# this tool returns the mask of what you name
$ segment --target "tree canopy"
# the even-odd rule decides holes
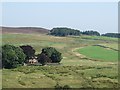
[[[81,33],[84,35],[90,35],[93,36],[91,35],[100,36],[100,33],[96,31],[85,31]]]
[[[3,46],[2,47],[2,67],[5,68],[14,68],[18,66],[19,65],[23,64],[25,60],[26,55],[24,54],[22,49],[18,47],[16,47],[12,45],[5,45]]]
[[[62,56],[60,52],[58,52],[55,48],[51,47],[45,47],[47,48],[43,48],[41,53],[38,57],[38,62],[43,63],[49,62],[54,63],[58,63],[62,60]]]
[[[26,56],[26,60],[27,60],[35,56],[35,51],[33,47],[29,45],[22,45],[24,46],[20,46],[20,47],[23,51]]]
[[[60,36],[64,36],[73,35],[78,36],[82,33],[78,30],[77,30],[69,28],[54,28],[50,31],[50,35]]]

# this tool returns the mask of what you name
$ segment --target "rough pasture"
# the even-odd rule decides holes
[[[115,48],[118,44],[118,40],[115,38],[102,37],[94,36],[84,36],[76,37],[72,36],[64,37],[56,37],[48,35],[42,34],[20,34],[4,33],[2,36],[2,44],[11,44],[16,46],[25,45],[30,45],[34,47],[36,51],[36,54],[40,53],[41,49],[48,46],[54,47],[63,54],[63,59],[60,66],[33,66],[19,67],[15,69],[3,69],[3,88],[16,88],[14,87],[23,88],[54,88],[54,87],[57,83],[61,86],[68,85],[72,88],[117,88],[118,86],[118,64],[117,60],[112,61],[106,58],[102,60],[93,60],[89,58],[87,58],[81,57],[76,55],[76,51],[74,51],[76,48],[87,47],[98,44],[104,45],[108,45],[113,48]],[[115,58],[118,56],[114,57]]]

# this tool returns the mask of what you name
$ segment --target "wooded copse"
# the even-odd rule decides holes
[[[62,59],[61,53],[56,50],[55,48],[51,47],[45,47],[47,48],[43,48],[41,54],[38,55],[38,62],[39,62],[43,65],[45,65],[47,62],[52,63],[59,63]]]
[[[73,35],[78,36],[82,33],[78,30],[77,30],[69,28],[54,28],[50,31],[50,35],[60,36],[64,36]]]
[[[97,31],[90,30],[84,31],[77,30],[75,29],[68,28],[64,27],[66,28],[55,28],[51,29],[49,34],[51,35],[58,36],[68,36],[72,35],[77,36],[84,35],[97,36],[104,36],[111,37],[120,38],[120,34],[118,33],[110,33],[102,34],[102,35]]]
[[[25,45],[18,47],[11,45],[5,44],[7,45],[3,45],[2,48],[2,64],[3,62],[2,67],[5,68],[9,69],[13,68],[17,68],[16,67],[24,65],[25,62],[27,64],[31,58],[32,59],[36,57],[34,56],[37,56],[37,61],[43,65],[45,65],[47,63],[59,63],[62,59],[62,54],[54,48],[53,47],[49,47],[43,48],[41,54],[35,55],[35,51],[33,47],[29,45]]]

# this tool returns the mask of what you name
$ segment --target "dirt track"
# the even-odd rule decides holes
[[[81,58],[84,58],[87,57],[75,51],[78,49],[83,48],[84,47],[79,47],[81,48],[73,48],[72,51],[75,55]]]

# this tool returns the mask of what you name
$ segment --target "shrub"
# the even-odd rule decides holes
[[[26,57],[21,48],[13,46],[14,45],[5,45],[3,46],[2,47],[2,67],[5,68],[15,68],[20,65],[24,63],[25,59],[25,57]]]
[[[55,89],[58,90],[62,90],[62,85],[61,87],[58,83],[55,85]]]
[[[24,87],[26,85],[25,82],[24,82],[20,80],[18,80],[19,84],[23,85]]]
[[[63,89],[69,89],[72,88],[68,85],[65,85],[64,84]]]
[[[68,85],[61,86],[57,83],[55,87],[56,90],[68,90],[72,88]]]

